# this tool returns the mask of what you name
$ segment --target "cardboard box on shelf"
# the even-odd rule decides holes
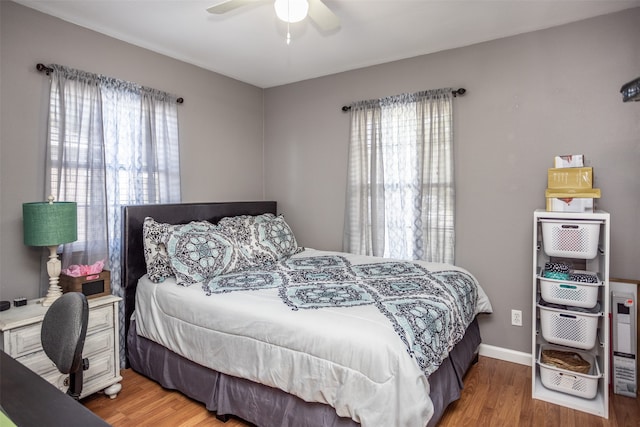
[[[560,189],[555,189],[547,188],[545,191],[545,197],[550,198],[601,198],[601,191],[599,188],[577,189],[570,188]]]
[[[601,190],[597,188],[585,189],[548,189],[545,191],[546,203],[546,210],[553,212],[593,212],[595,204],[594,199],[601,197]]]
[[[573,168],[548,168],[548,183],[547,187],[550,189],[591,189],[593,186],[593,167],[577,167]]]
[[[576,155],[565,155],[555,156],[554,161],[554,167],[557,168],[584,167],[584,157],[581,153]]]

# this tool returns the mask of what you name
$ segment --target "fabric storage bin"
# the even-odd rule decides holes
[[[561,220],[545,219],[540,219],[542,229],[544,250],[547,255],[555,257],[560,257],[586,259],[593,259],[597,256],[600,230],[600,221],[588,221],[570,222]]]
[[[542,335],[545,340],[550,343],[574,347],[579,349],[588,350],[594,347],[596,342],[598,320],[601,315],[598,303],[592,310],[581,309],[577,307],[557,306],[547,304],[543,300],[537,303],[540,313],[540,319]]]
[[[577,352],[582,358],[591,364],[591,370],[589,374],[583,374],[549,365],[542,363],[541,356],[543,349],[551,348],[560,349],[553,346],[541,346],[539,348],[538,358],[537,362],[540,370],[540,379],[544,387],[586,399],[593,399],[597,395],[598,387],[598,381],[602,376],[595,356],[591,354],[578,351]]]
[[[602,284],[598,276],[598,283],[589,283],[577,282],[566,280],[560,280],[538,276],[540,283],[540,288],[542,299],[546,302],[584,308],[592,308],[596,306],[599,292],[599,288]]]

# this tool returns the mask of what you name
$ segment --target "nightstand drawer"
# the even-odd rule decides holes
[[[41,323],[38,323],[14,329],[11,332],[11,347],[13,351],[12,357],[16,358],[35,352],[42,351],[41,340]],[[113,329],[113,317],[114,315],[112,306],[107,306],[94,309],[89,311],[89,319],[87,329],[87,339],[91,335],[98,331],[108,329]]]
[[[27,355],[20,357],[15,359],[24,365],[37,374],[43,376],[52,372],[59,373],[59,372],[56,366],[49,358],[41,348],[40,351],[31,353]]]
[[[82,396],[88,395],[105,388],[105,383],[113,382],[114,377],[119,376],[119,372],[116,373],[115,361],[113,354],[103,353],[90,358],[90,365],[88,370],[84,372]]]
[[[113,306],[109,305],[104,307],[96,308],[89,311],[89,314],[87,330],[87,335],[91,334],[102,329],[106,329],[110,328],[113,329],[114,314],[113,310]]]
[[[40,351],[42,350],[41,341],[41,323],[37,323],[30,325],[21,327],[10,331],[11,350],[11,355],[15,358],[34,352]]]
[[[114,334],[113,329],[108,329],[93,334],[87,337],[85,343],[83,353],[83,358],[89,358],[90,368],[95,358],[99,358],[102,354],[113,359],[113,346]],[[54,363],[49,358],[44,351],[40,348],[40,350],[17,358],[17,360],[39,375],[46,377],[49,373],[54,372],[59,373]]]
[[[80,397],[87,396],[104,388],[105,381],[113,380],[115,373],[115,364],[112,355],[103,353],[90,358],[89,369],[83,372],[83,389]],[[63,392],[66,392],[69,386],[69,374],[63,374],[56,370],[40,374],[44,378]]]
[[[102,353],[108,354],[113,351],[114,333],[113,328],[98,332],[86,337],[83,353],[83,357],[91,359],[91,356]]]

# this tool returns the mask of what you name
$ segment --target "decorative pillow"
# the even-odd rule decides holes
[[[256,224],[258,235],[259,245],[266,250],[270,252],[279,260],[299,252],[303,249],[298,246],[296,239],[292,230],[282,215],[278,215],[277,217],[269,221],[260,222]]]
[[[161,223],[156,222],[152,217],[146,217],[143,223],[144,253],[147,270],[147,274],[150,280],[156,283],[163,282],[167,277],[174,276],[170,267],[166,250],[163,240],[170,226],[169,224]]]
[[[180,224],[174,225],[156,222],[152,217],[146,217],[143,223],[143,243],[145,260],[147,268],[147,274],[150,280],[156,283],[162,282],[168,277],[175,276],[169,262],[169,259],[164,241],[168,233],[187,224]],[[206,221],[194,222],[187,225],[200,227],[203,229],[209,229],[216,226]]]
[[[246,239],[248,238],[247,234],[250,233],[249,228],[258,223],[269,221],[275,219],[275,215],[271,213],[256,215],[257,216],[242,215],[231,217],[224,217],[218,222],[218,226],[222,227],[229,232],[234,233],[234,238]]]
[[[237,245],[239,251],[248,264],[247,267],[262,267],[270,265],[274,263],[278,260],[276,254],[260,245],[258,230],[258,224],[262,224],[275,219],[275,215],[270,213],[253,216],[245,215],[230,217],[226,217],[221,219],[218,224],[224,231],[224,233],[232,237]]]
[[[190,227],[186,226],[175,229],[166,234],[165,243],[171,268],[175,274],[178,285],[186,286],[196,283],[203,282],[216,276],[237,271],[246,267],[246,263],[240,257],[232,238],[217,229],[202,227]]]

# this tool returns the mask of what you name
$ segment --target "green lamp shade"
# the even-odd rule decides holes
[[[66,243],[72,242],[77,240],[77,206],[75,202],[35,202],[35,203],[23,203],[24,244],[30,246],[55,246]]]

